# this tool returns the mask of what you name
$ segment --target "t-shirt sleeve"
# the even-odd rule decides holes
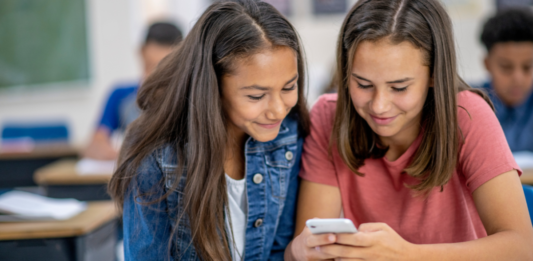
[[[123,88],[119,87],[119,88],[114,89],[108,99],[98,126],[99,127],[106,127],[112,132],[118,129],[120,124],[120,115],[119,110],[122,102],[127,96],[135,91],[135,87],[129,87]]]
[[[520,176],[522,173],[514,159],[500,124],[495,114],[486,101],[478,95],[469,91],[463,91],[458,96],[458,121],[462,136],[459,137],[463,140],[459,154],[459,165],[462,172],[466,179],[466,184],[471,193],[486,182],[499,175],[512,170],[517,170]]]
[[[336,104],[336,99],[332,99],[333,96],[331,94],[321,96],[311,111],[310,115],[311,121],[311,128],[310,133],[306,139],[303,147],[302,160],[302,168],[299,176],[305,180],[317,183],[338,187],[338,183],[334,164],[330,155],[330,148],[329,144],[334,117]]]

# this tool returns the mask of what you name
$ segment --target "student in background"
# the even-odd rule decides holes
[[[372,0],[358,2],[347,15],[339,36],[337,54],[338,82],[338,94],[324,94],[311,111],[311,132],[305,141],[302,159],[301,183],[298,203],[295,238],[286,250],[286,260],[476,260],[533,260],[531,246],[533,231],[519,177],[520,170],[513,157],[489,100],[481,91],[470,87],[458,76],[451,20],[439,0]],[[342,213],[359,227],[359,232],[351,234],[327,234],[313,235],[305,225],[306,220],[314,218],[338,218]]]
[[[146,80],[139,92],[138,103],[143,113],[131,124],[120,152],[119,165],[109,185],[109,191],[118,206],[123,210],[125,260],[170,260],[202,260],[283,260],[284,250],[293,237],[295,208],[303,138],[309,132],[309,118],[304,94],[305,64],[298,36],[292,25],[270,4],[254,0],[237,0],[233,1],[216,1],[204,12],[180,46],[168,56]]]
[[[482,85],[488,92],[496,110],[496,115],[502,127],[512,152],[523,151],[533,151],[533,12],[529,7],[521,9],[508,9],[499,12],[485,23],[481,37],[481,41],[485,45],[487,52],[484,62],[486,68],[490,74],[492,80]]]
[[[118,152],[113,146],[111,140],[111,135],[116,131],[124,132],[128,125],[139,116],[139,110],[136,104],[137,91],[140,83],[132,85],[122,86],[115,87],[108,100],[100,121],[89,145],[84,152],[84,157],[101,160],[115,160],[118,156]],[[144,43],[141,48],[140,52],[143,69],[143,73],[141,81],[147,78],[149,74],[153,71],[161,60],[170,53],[174,46],[178,44],[183,38],[182,33],[175,25],[164,22],[159,22],[151,25],[148,30]]]

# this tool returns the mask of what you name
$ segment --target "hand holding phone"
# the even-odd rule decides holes
[[[337,219],[313,219],[307,220],[306,224],[309,229],[313,234],[336,233],[334,234],[345,233],[356,233],[357,230],[351,220],[343,218],[339,218]]]

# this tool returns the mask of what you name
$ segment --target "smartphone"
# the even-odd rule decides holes
[[[338,218],[336,219],[311,219],[307,220],[306,224],[307,226],[313,234],[336,233],[356,233],[357,230],[351,220],[343,218]]]

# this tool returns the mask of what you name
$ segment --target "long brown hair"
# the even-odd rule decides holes
[[[176,151],[178,165],[174,174],[172,189],[159,200],[163,200],[176,189],[182,175],[187,177],[181,203],[185,211],[175,222],[179,223],[185,214],[190,222],[191,232],[195,248],[203,260],[231,260],[224,222],[224,210],[227,205],[226,186],[224,172],[225,147],[227,139],[226,120],[222,107],[220,78],[231,71],[235,60],[247,57],[269,48],[284,46],[291,48],[297,57],[299,78],[298,83],[298,103],[287,116],[299,120],[299,130],[304,135],[309,131],[309,117],[304,93],[305,77],[303,52],[296,32],[292,26],[277,10],[267,3],[251,0],[218,1],[208,7],[178,48],[161,62],[153,74],[146,79],[139,91],[137,101],[142,113],[139,118],[130,125],[120,154],[118,167],[109,185],[109,191],[120,209],[123,205],[125,193],[137,182],[131,182],[135,177],[142,160],[159,147],[169,143]]]
[[[344,21],[338,41],[337,52],[337,75],[339,90],[332,142],[336,142],[337,148],[342,159],[354,173],[364,176],[359,170],[367,158],[382,158],[388,150],[362,117],[355,110],[349,92],[348,81],[356,48],[362,41],[377,41],[386,37],[394,44],[407,41],[423,52],[434,82],[434,87],[430,88],[423,108],[421,124],[424,130],[422,142],[409,166],[404,170],[407,174],[418,179],[419,183],[410,187],[415,191],[425,193],[436,187],[443,187],[451,178],[456,167],[461,139],[461,132],[458,125],[456,96],[459,91],[469,90],[478,93],[490,104],[493,105],[485,94],[468,86],[457,74],[456,59],[451,21],[442,5],[436,0],[360,0],[351,10]]]

